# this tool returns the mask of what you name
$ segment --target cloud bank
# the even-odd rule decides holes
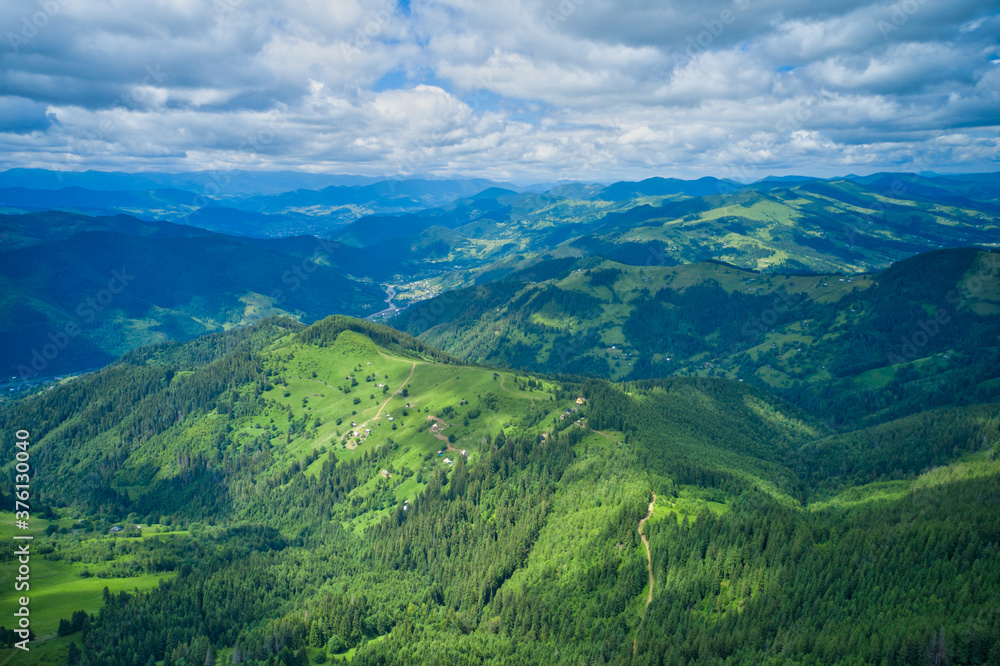
[[[712,0],[697,3],[657,0],[544,0],[371,2],[310,0],[287,4],[252,0],[12,0],[0,5],[0,167],[145,170],[288,169],[390,176],[423,173],[529,180],[715,176],[748,179],[789,172],[822,175],[899,170],[979,171],[1000,169],[1000,2],[905,0],[893,3],[846,0],[806,3],[783,0]]]

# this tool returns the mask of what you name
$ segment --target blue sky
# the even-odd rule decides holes
[[[884,170],[991,171],[1000,169],[1000,5],[996,2],[906,0],[899,2],[752,0],[711,0],[695,3],[670,0],[555,0],[363,2],[323,0],[282,4],[260,0],[9,0],[0,5],[0,167],[182,171],[219,168],[286,169],[385,176],[425,173],[516,180],[610,180],[653,176],[698,177],[706,174],[749,181],[770,174],[836,175]]]

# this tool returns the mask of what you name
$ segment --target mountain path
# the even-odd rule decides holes
[[[396,394],[400,393],[407,385],[415,372],[416,362],[414,362],[408,377],[398,389],[390,395],[380,408],[376,415],[371,420],[373,421],[378,419],[385,408]]]
[[[500,377],[500,388],[505,391],[513,395],[518,396],[518,394],[505,387],[504,382],[504,378],[502,374]],[[535,398],[531,398],[530,407],[532,409],[534,408]]]
[[[647,515],[639,521],[638,528],[638,532],[645,548],[647,559],[648,580],[649,590],[647,600],[643,610],[643,614],[633,642],[633,656],[636,653],[638,632],[645,617],[648,607],[652,600],[654,580],[652,570],[649,542],[643,531],[643,527],[646,521],[651,517],[654,510],[655,500],[655,493],[651,493],[651,500],[648,509]]]

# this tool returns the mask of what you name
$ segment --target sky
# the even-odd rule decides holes
[[[1000,170],[1000,0],[904,0],[900,2],[753,0],[455,0],[270,2],[259,0],[5,0],[0,6],[0,166],[137,171],[290,170],[392,177],[425,174],[519,181],[594,180],[714,176],[746,181],[783,173],[824,176],[892,171],[982,172]]]

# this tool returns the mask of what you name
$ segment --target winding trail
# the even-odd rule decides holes
[[[398,389],[393,393],[389,397],[383,404],[375,416],[370,420],[377,420],[380,416],[382,412],[392,399],[397,394],[408,384],[414,373],[417,362],[414,362],[408,377]]]
[[[509,389],[504,385],[504,379],[503,375],[500,375],[500,388],[505,391],[512,395],[520,397],[525,397],[522,395],[520,395]],[[535,401],[535,398],[530,398],[530,408],[533,409]]]
[[[633,656],[636,653],[638,633],[646,614],[648,607],[652,600],[654,580],[652,571],[650,547],[648,539],[643,533],[643,527],[646,521],[651,517],[654,510],[655,500],[655,493],[651,493],[651,500],[648,510],[647,515],[639,521],[638,527],[638,531],[646,551],[647,558],[648,582],[649,590],[647,600],[643,610],[643,614],[636,632],[633,644]]]

